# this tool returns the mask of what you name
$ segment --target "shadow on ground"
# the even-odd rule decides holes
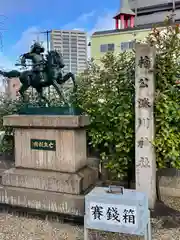
[[[162,201],[157,201],[155,207],[156,208],[152,211],[151,212],[151,218],[154,218],[159,219],[160,228],[176,228],[180,226],[180,211],[178,211],[168,206]]]

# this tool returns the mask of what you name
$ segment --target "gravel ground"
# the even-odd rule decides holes
[[[75,226],[58,222],[50,222],[36,219],[20,217],[4,213],[0,213],[0,240],[63,240],[67,239],[72,240],[84,240],[83,233],[83,227]],[[180,218],[162,217],[158,219],[152,219],[152,231],[153,235],[152,240],[180,240]],[[112,234],[105,234],[94,232],[90,232],[89,240],[117,239],[126,240],[133,240],[142,239],[144,238],[132,237],[123,235],[119,236]]]

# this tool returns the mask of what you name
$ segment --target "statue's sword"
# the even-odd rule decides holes
[[[34,66],[38,66],[42,64],[43,63],[39,64],[33,64],[35,65],[28,64],[22,65],[24,64],[17,64],[19,63],[15,64],[15,66],[22,66],[26,67],[29,66],[33,67]]]

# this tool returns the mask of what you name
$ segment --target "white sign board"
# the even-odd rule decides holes
[[[108,188],[96,187],[85,197],[85,222],[84,220],[85,228],[85,235],[84,240],[88,239],[87,236],[87,229],[92,229],[105,231],[109,232],[113,232],[129,234],[133,235],[146,236],[146,240],[148,235],[147,228],[150,220],[149,216],[148,203],[148,199],[145,194],[132,190],[124,189],[123,193],[108,193]],[[151,240],[151,238],[148,239]]]
[[[124,205],[108,204],[104,204],[95,202],[91,202],[89,211],[90,209],[89,215],[92,222],[96,222],[99,223],[99,221],[100,221],[106,224],[111,224],[120,226],[131,227],[136,227],[137,225],[137,212],[136,207],[133,207]]]

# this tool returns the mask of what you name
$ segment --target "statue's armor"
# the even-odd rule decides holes
[[[39,55],[34,53],[35,54],[31,54],[33,55],[32,58],[33,68],[32,66],[33,73],[34,71],[36,75],[37,74],[40,78],[40,81],[43,81],[44,79],[43,73],[44,69],[44,65],[45,61],[44,60],[43,55]]]
[[[43,71],[44,69],[44,61],[45,63],[43,56],[44,55],[39,55],[34,53],[30,55],[32,55],[32,61],[33,65],[32,70],[35,71]]]
[[[43,75],[44,69],[44,62],[45,64],[44,56],[40,53],[44,51],[44,49],[37,43],[35,43],[32,47],[31,52],[24,54],[21,59],[21,64],[24,65],[25,65],[26,59],[30,59],[32,62],[32,71],[36,74],[36,78],[37,76],[41,82],[42,81],[44,80],[44,73]],[[37,54],[36,49],[40,50]]]

